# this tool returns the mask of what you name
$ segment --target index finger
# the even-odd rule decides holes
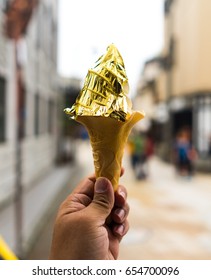
[[[94,185],[96,181],[96,176],[94,173],[90,175],[89,176],[79,183],[79,184],[73,191],[74,195],[76,193],[85,194],[91,197],[93,196],[94,189]],[[122,166],[120,176],[122,176],[124,174],[125,170]]]
[[[88,179],[94,182],[94,184],[96,180],[96,176],[94,172],[93,175],[92,173],[89,177],[88,175]],[[124,175],[125,171],[124,167],[121,167],[120,176],[120,177]]]
[[[93,197],[94,191],[94,187],[95,181],[92,177],[88,177],[86,178],[80,182],[78,186],[74,189],[72,193],[75,194],[84,194],[90,197],[91,198]]]

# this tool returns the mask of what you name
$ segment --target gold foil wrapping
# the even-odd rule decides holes
[[[91,69],[88,70],[88,73],[85,79],[84,85],[72,108],[67,108],[63,111],[73,119],[77,119],[78,116],[95,116],[110,117],[124,122],[129,118],[132,112],[132,106],[131,102],[127,96],[129,90],[128,79],[126,74],[123,60],[119,52],[113,43],[107,48],[107,52],[97,60],[95,66]]]
[[[121,169],[122,159],[126,142],[129,134],[133,126],[144,117],[144,112],[132,111],[132,104],[127,95],[129,89],[127,76],[125,70],[124,63],[122,58],[116,47],[113,44],[108,47],[106,54],[100,57],[93,68],[89,70],[85,80],[84,85],[72,108],[65,109],[66,114],[80,123],[84,125],[88,132],[92,148],[95,171],[96,178],[101,177],[105,177],[110,180],[115,191],[117,190]]]

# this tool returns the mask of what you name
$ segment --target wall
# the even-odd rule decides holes
[[[3,201],[8,198],[12,196],[14,192],[15,172],[15,150],[14,146],[15,128],[16,121],[15,108],[15,97],[14,92],[15,92],[14,57],[14,47],[11,41],[6,40],[4,36],[3,29],[3,25],[4,15],[2,10],[2,6],[0,6],[0,76],[5,79],[6,109],[5,124],[5,141],[0,143],[0,201]]]
[[[53,0],[46,0],[44,1],[39,1],[39,5],[33,15],[30,22],[25,38],[19,42],[20,46],[19,51],[19,61],[22,67],[22,72],[26,95],[26,100],[24,113],[25,119],[25,135],[22,141],[22,180],[24,188],[29,188],[54,165],[56,156],[58,132],[57,107],[58,106],[57,75],[57,1]],[[0,143],[0,205],[9,199],[13,197],[15,188],[15,157],[16,115],[16,90],[15,61],[14,52],[15,54],[14,42],[5,38],[3,34],[3,14],[0,7],[0,75],[6,79],[6,138],[5,142]],[[40,97],[39,120],[39,131],[35,134],[35,96],[37,93]],[[53,104],[51,110],[49,103]],[[52,120],[48,120],[51,116]]]
[[[173,71],[172,70],[173,78],[173,90],[172,92],[174,96],[191,94],[204,91],[211,91],[211,85],[210,75],[211,67],[211,34],[209,31],[209,27],[211,24],[211,2],[204,0],[190,0],[186,1],[176,0],[172,8],[174,14],[173,16],[172,33],[175,40],[175,53]]]

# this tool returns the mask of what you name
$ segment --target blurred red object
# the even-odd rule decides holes
[[[27,29],[28,23],[33,13],[34,8],[37,6],[39,0],[14,0],[10,2],[9,2],[5,10],[6,19],[5,22],[5,32],[7,37],[11,39],[18,40],[21,36],[25,34]]]

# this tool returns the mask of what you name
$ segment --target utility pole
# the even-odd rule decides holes
[[[28,25],[34,9],[38,3],[38,0],[15,0],[8,2],[5,12],[6,19],[5,24],[5,33],[8,38],[14,41],[15,62],[15,66],[16,98],[16,126],[15,149],[15,168],[16,172],[15,187],[15,220],[16,252],[20,258],[23,257],[24,252],[23,247],[23,198],[22,171],[22,142],[24,134],[24,118],[23,114],[25,93],[24,90],[24,82],[22,78],[21,66],[20,62],[18,58],[19,51],[18,44],[21,38],[25,36]]]
[[[23,107],[23,92],[21,86],[21,82],[20,71],[18,63],[18,41],[15,41],[15,63],[16,85],[16,91],[17,95],[16,108],[16,117],[17,121],[16,126],[16,136],[15,143],[16,147],[15,148],[16,155],[15,156],[16,160],[15,165],[16,174],[15,207],[15,213],[16,217],[15,221],[16,237],[16,249],[17,255],[21,257],[23,254],[23,250],[22,246],[23,242],[23,202],[22,200],[23,196],[22,173],[22,149],[23,129],[22,131],[23,119],[22,113]]]

